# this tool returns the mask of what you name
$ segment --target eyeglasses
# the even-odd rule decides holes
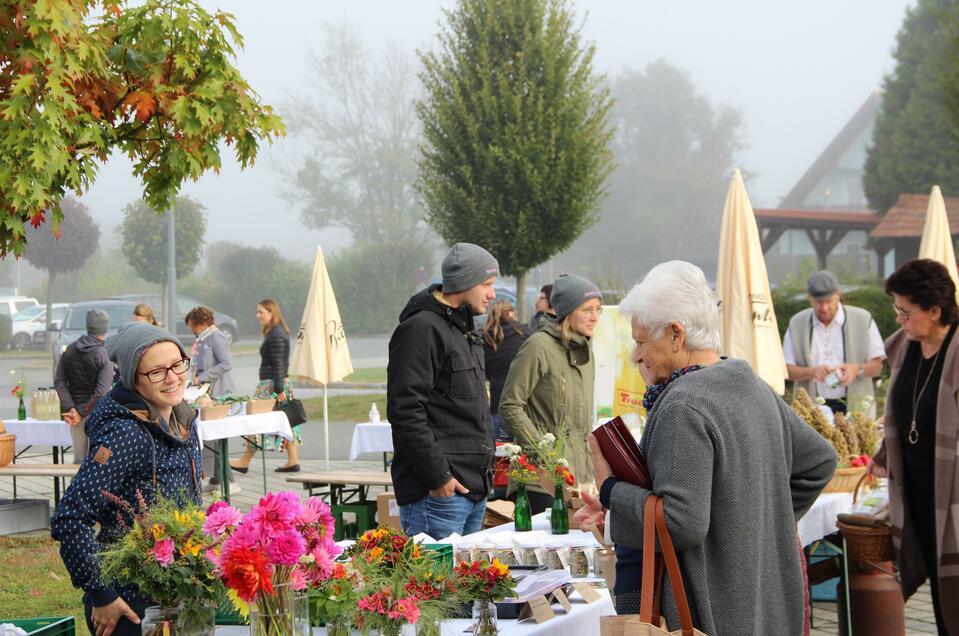
[[[892,306],[896,314],[900,318],[904,321],[908,321],[912,312],[907,310],[901,309],[898,305],[894,304]]]
[[[191,358],[182,358],[169,367],[162,367],[151,370],[147,372],[137,372],[137,375],[145,375],[149,381],[154,384],[162,382],[167,376],[170,371],[177,375],[182,375],[190,368],[191,362]]]
[[[580,313],[586,316],[591,317],[599,317],[603,311],[603,307],[598,307],[594,308],[588,308],[576,310]]]

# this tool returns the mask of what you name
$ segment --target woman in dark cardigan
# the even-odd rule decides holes
[[[526,326],[516,321],[515,309],[509,301],[497,301],[491,308],[483,330],[483,342],[486,365],[486,377],[490,385],[490,408],[495,438],[499,441],[512,441],[512,437],[507,430],[499,413],[499,403],[510,366],[517,353],[530,334]]]
[[[274,397],[281,402],[293,398],[292,389],[288,376],[290,353],[289,330],[284,320],[278,303],[272,299],[264,299],[257,306],[256,315],[265,339],[260,348],[261,364],[259,370],[259,382],[254,393],[255,399],[269,399]],[[287,452],[287,464],[276,469],[277,472],[298,472],[300,469],[298,461],[298,447],[302,442],[300,426],[292,426],[293,439],[290,443],[278,436],[264,436],[262,441],[267,450],[278,450]],[[249,444],[244,454],[236,463],[231,463],[232,468],[242,473],[246,473],[255,453],[256,448]]]

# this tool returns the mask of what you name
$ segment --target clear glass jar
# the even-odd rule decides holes
[[[589,575],[589,562],[586,546],[574,546],[569,549],[568,560],[570,575],[575,578],[582,578]]]
[[[475,547],[473,543],[461,543],[456,548],[456,554],[455,558],[457,563],[465,563],[469,564],[473,563],[476,558]]]
[[[560,570],[564,568],[560,554],[563,547],[563,544],[550,544],[546,546],[545,563],[548,570]]]
[[[474,562],[486,561],[491,562],[495,551],[495,546],[491,544],[482,544],[477,547],[476,554],[474,558]]]
[[[536,545],[524,545],[521,549],[521,557],[522,565],[527,566],[537,566],[539,565],[536,553]]]
[[[519,564],[513,549],[509,548],[497,548],[494,554],[494,557],[507,566],[515,566]]]
[[[473,636],[494,636],[498,634],[497,613],[496,605],[491,601],[478,599],[474,601],[472,613],[473,623]]]
[[[162,636],[165,634],[173,635],[177,633],[176,627],[177,623],[177,608],[173,607],[150,606],[145,609],[144,617],[141,620],[141,631],[144,636]]]

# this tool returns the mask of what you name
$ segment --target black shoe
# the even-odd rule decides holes
[[[247,474],[249,469],[249,467],[242,467],[234,465],[231,462],[230,467],[233,471],[236,471],[242,474]]]
[[[275,469],[275,472],[299,472],[300,468],[299,464],[295,464],[288,466],[282,466]]]

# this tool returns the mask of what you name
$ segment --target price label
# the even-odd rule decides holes
[[[587,604],[599,601],[601,597],[594,587],[588,583],[582,582],[574,582],[573,587],[581,596]]]

